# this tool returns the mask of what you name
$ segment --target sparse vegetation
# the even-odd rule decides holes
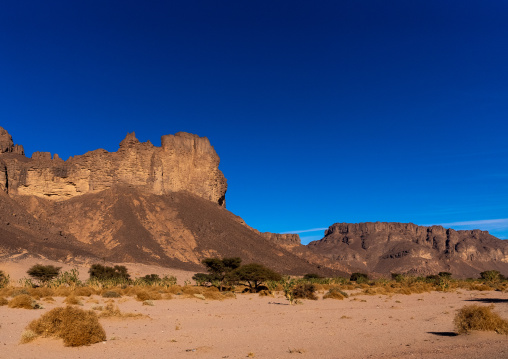
[[[351,278],[350,276],[350,281],[353,282],[353,281],[359,284],[367,282],[369,279],[367,274],[356,272],[358,273],[352,273]]]
[[[293,297],[297,299],[305,299],[316,300],[318,299],[315,293],[316,290],[314,284],[310,283],[303,283],[296,285],[293,289]]]
[[[323,296],[323,299],[334,299],[343,300],[344,298],[348,298],[349,296],[347,293],[337,288],[330,288],[328,292]]]
[[[16,296],[10,301],[8,303],[8,307],[11,308],[34,309],[40,309],[41,307],[30,295],[26,294],[21,294],[17,296]]]
[[[9,275],[5,274],[1,269],[0,272],[0,288],[3,288],[9,285],[10,279]]]
[[[96,279],[100,281],[111,280],[117,280],[121,282],[129,282],[130,276],[126,267],[124,266],[115,265],[114,267],[106,266],[99,264],[93,264],[89,270],[90,279]]]
[[[28,325],[27,329],[36,335],[30,334],[23,334],[22,341],[26,342],[34,339],[38,336],[53,337],[62,338],[66,346],[80,346],[94,344],[105,340],[106,336],[105,332],[98,320],[96,312],[83,310],[75,307],[58,307],[48,312],[38,319],[33,321]]]
[[[41,282],[41,283],[45,283],[53,279],[59,275],[61,267],[56,267],[52,265],[46,265],[36,264],[30,268],[27,272],[29,276]]]
[[[500,334],[508,334],[508,321],[502,318],[491,310],[495,307],[492,306],[468,305],[459,310],[454,319],[455,329],[460,334],[465,334],[475,330],[484,331],[494,331]]]

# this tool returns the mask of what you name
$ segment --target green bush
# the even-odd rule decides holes
[[[96,279],[101,281],[108,280],[117,280],[130,281],[130,275],[129,275],[126,267],[124,266],[115,265],[114,267],[106,266],[99,264],[93,264],[89,270],[90,279]]]
[[[2,271],[0,269],[0,288],[6,287],[9,283],[10,281],[10,277]]]
[[[36,264],[30,268],[27,272],[28,275],[33,278],[40,281],[40,282],[45,283],[57,277],[60,271],[61,267],[56,267],[52,265],[46,265]]]
[[[363,283],[369,280],[368,275],[363,273],[358,273],[358,272],[356,273],[352,273],[351,278],[350,276],[350,281],[353,281],[359,283]]]
[[[500,276],[500,272],[496,270],[488,270],[490,271],[485,271],[480,273],[481,279],[488,281],[496,281],[501,279]]]

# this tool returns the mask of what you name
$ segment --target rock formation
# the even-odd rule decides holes
[[[293,246],[300,246],[301,242],[300,238],[298,234],[283,234],[267,232],[261,232],[260,234],[264,237],[270,241],[279,245],[292,247]]]
[[[4,128],[0,127],[0,154],[3,153],[12,153],[22,155],[24,155],[24,151],[23,146],[15,144],[14,144],[11,136]]]
[[[506,273],[508,269],[508,242],[500,240],[485,231],[475,230],[460,230],[446,229],[440,226],[425,227],[409,223],[396,223],[377,222],[373,223],[336,223],[328,228],[323,239],[309,243],[308,247],[315,252],[334,260],[351,266],[358,270],[385,273],[396,272],[422,274],[435,274],[441,271],[449,271],[466,275],[476,275],[482,270],[499,269]]]
[[[181,132],[174,135],[162,135],[162,147],[157,147],[148,142],[140,143],[132,132],[121,142],[118,152],[109,152],[101,149],[89,152],[83,155],[72,157],[65,162],[55,154],[52,159],[50,152],[33,152],[31,159],[19,155],[23,154],[22,147],[13,145],[11,137],[4,129],[0,129],[0,186],[11,195],[29,195],[47,198],[54,201],[60,201],[88,193],[97,193],[118,184],[137,187],[154,194],[164,194],[184,190],[225,207],[226,179],[218,168],[220,159],[207,138]]]

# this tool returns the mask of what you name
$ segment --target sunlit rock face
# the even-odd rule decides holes
[[[187,191],[193,194],[224,206],[227,183],[225,177],[218,168],[220,159],[206,137],[180,132],[174,135],[161,136],[162,147],[153,146],[149,141],[140,143],[132,132],[121,142],[118,152],[110,152],[100,149],[78,156],[72,157],[65,161],[47,152],[34,152],[31,158],[25,158],[22,146],[14,145],[11,137],[4,129],[0,127],[0,187],[12,195],[31,195],[59,201],[88,193],[96,193],[110,188],[114,185],[134,186],[154,194],[165,194],[177,191]]]

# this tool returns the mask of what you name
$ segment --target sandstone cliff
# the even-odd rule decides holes
[[[13,145],[11,136],[4,130],[0,129],[0,145],[2,149],[0,156],[0,187],[8,192],[10,196],[17,195],[42,197],[55,201],[60,201],[88,193],[97,193],[118,184],[136,187],[154,194],[165,194],[177,191],[187,191],[201,197],[224,206],[227,187],[226,179],[218,167],[220,159],[206,137],[180,132],[174,135],[166,135],[161,138],[161,147],[156,147],[149,142],[141,143],[136,139],[134,133],[130,133],[121,143],[118,152],[109,152],[101,149],[89,152],[83,155],[72,157],[64,161],[55,154],[53,158],[49,152],[34,152],[31,159],[24,157],[22,147]]]
[[[434,274],[440,271],[449,271],[462,276],[477,275],[481,270],[497,269],[503,272],[508,271],[508,242],[499,239],[484,231],[476,230],[460,230],[446,229],[440,226],[425,227],[409,223],[394,223],[376,222],[374,223],[336,223],[328,228],[323,239],[309,243],[308,247],[317,253],[361,271],[368,271],[384,273],[396,272],[420,274]]]

